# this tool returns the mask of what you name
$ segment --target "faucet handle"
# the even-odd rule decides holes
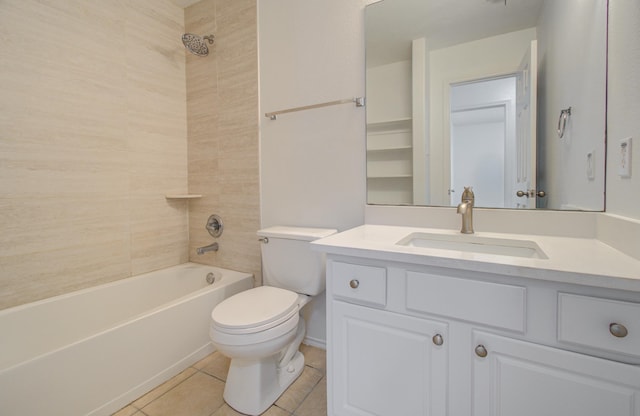
[[[213,214],[208,218],[207,223],[205,227],[209,233],[212,237],[216,238],[220,237],[223,231],[223,225],[221,217],[215,214]]]
[[[464,187],[464,190],[462,194],[461,200],[464,201],[471,201],[473,202],[475,197],[472,188],[472,186],[467,186],[469,187]]]

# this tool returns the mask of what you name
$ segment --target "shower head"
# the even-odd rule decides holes
[[[192,53],[198,56],[208,56],[209,50],[206,44],[205,39],[210,44],[214,44],[214,36],[212,35],[205,36],[203,37],[189,33],[187,33],[182,36],[182,41],[187,50]]]

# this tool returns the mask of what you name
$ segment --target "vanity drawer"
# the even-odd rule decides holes
[[[334,262],[332,265],[332,282],[333,294],[335,298],[340,298],[362,304],[385,307],[386,303],[386,268],[353,264],[341,262]]]
[[[636,303],[584,296],[565,293],[558,293],[558,341],[615,353],[620,353],[634,357],[640,358],[640,304]]]
[[[526,288],[519,286],[430,274],[409,271],[406,276],[407,282],[406,307],[409,309],[467,321],[520,332],[525,332],[526,296]]]

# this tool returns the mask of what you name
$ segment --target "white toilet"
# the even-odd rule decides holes
[[[258,231],[261,243],[264,285],[236,294],[217,305],[212,312],[210,335],[213,344],[222,353],[231,358],[231,362],[224,391],[224,400],[237,411],[250,415],[258,415],[266,411],[300,374],[304,366],[304,356],[297,350],[305,335],[305,323],[300,314],[302,307],[325,289],[324,256],[312,250],[308,242],[337,233],[332,229],[306,228],[275,226]]]

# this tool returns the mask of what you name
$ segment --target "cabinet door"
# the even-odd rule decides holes
[[[331,408],[328,414],[336,416],[366,415],[385,416],[437,416],[446,414],[447,364],[448,349],[447,328],[445,324],[340,302],[333,300],[332,340],[329,346],[330,365],[329,390]]]
[[[473,416],[499,415],[538,416],[640,416],[640,367],[620,363],[476,331],[474,335],[473,355]]]

